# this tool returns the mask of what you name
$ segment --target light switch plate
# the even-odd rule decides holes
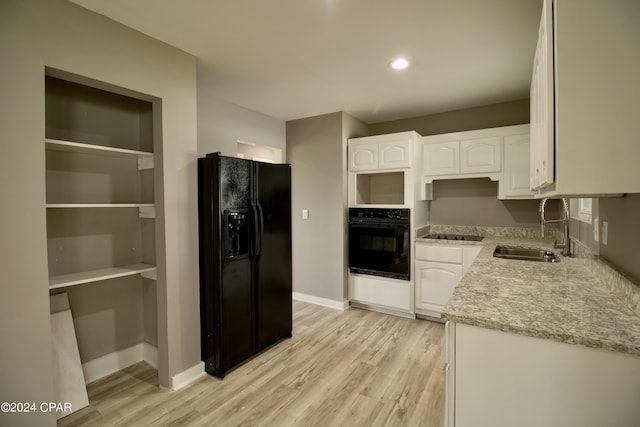
[[[307,220],[309,219],[309,213],[308,209],[302,209],[302,219]]]

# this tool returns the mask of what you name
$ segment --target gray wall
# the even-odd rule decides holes
[[[53,388],[49,294],[47,290],[48,278],[47,268],[45,199],[44,116],[44,69],[42,47],[32,33],[34,24],[26,11],[15,2],[2,1],[0,5],[0,91],[3,99],[0,103],[0,128],[3,132],[2,143],[3,153],[0,157],[0,189],[3,202],[0,211],[0,234],[3,240],[0,251],[0,278],[2,282],[0,304],[0,339],[4,344],[0,356],[0,402],[48,402],[53,400]],[[14,414],[0,413],[0,424],[18,426],[55,425],[55,417],[38,413]]]
[[[346,299],[345,286],[345,224],[344,219],[346,204],[346,140],[350,135],[344,132],[355,133],[364,132],[366,126],[340,112],[286,122],[287,146],[287,159],[292,165],[292,184],[293,280],[294,292],[334,301],[342,302]],[[309,209],[309,220],[302,220],[302,209]]]
[[[434,181],[433,188],[433,198],[430,209],[430,224],[445,225],[465,225],[515,227],[539,227],[539,200],[497,200],[498,187],[497,182],[486,179],[467,179]],[[556,213],[549,213],[548,218],[555,217]],[[551,208],[551,203],[546,207]]]
[[[172,377],[199,363],[199,324],[198,303],[196,165],[197,147],[196,62],[194,57],[68,2],[59,0],[3,0],[0,4],[0,126],[3,133],[3,154],[0,161],[0,186],[3,203],[0,213],[0,232],[4,242],[0,259],[2,294],[0,301],[0,341],[7,343],[0,354],[0,401],[44,402],[53,401],[53,389],[46,240],[44,120],[44,75],[46,66],[149,95],[150,100],[161,100],[156,118],[162,126],[156,142],[157,167],[165,177],[159,184],[157,220],[162,230],[160,241],[156,242],[164,268],[158,270],[158,341],[160,383],[169,387]],[[30,413],[13,415],[0,414],[1,425],[56,425],[53,414]]]
[[[271,147],[279,148],[285,151],[286,140],[285,131],[285,122],[216,98],[207,88],[208,77],[198,73],[198,155],[202,156],[212,152],[220,152],[224,155],[236,157],[237,152],[237,141],[241,140]]]
[[[599,254],[600,250],[598,241],[597,243],[594,238],[594,227],[593,222],[589,223],[578,220],[574,218],[571,218],[570,223],[570,236],[575,240],[579,241],[595,254]],[[598,218],[599,204],[599,199],[593,197],[592,202],[592,218]]]
[[[598,214],[600,219],[599,223],[601,228],[603,220],[608,222],[608,244],[604,245],[600,238],[599,250],[600,256],[609,261],[620,270],[632,276],[640,284],[640,226],[638,222],[640,215],[640,194],[629,194],[624,197],[600,198],[598,202]]]
[[[530,123],[528,98],[520,100],[447,112],[440,113],[393,121],[369,124],[369,135],[376,135],[410,130],[414,130],[423,136],[455,132]]]
[[[343,136],[342,147],[343,193],[343,227],[344,232],[343,237],[343,247],[344,255],[343,259],[344,265],[343,299],[348,299],[348,229],[347,225],[348,215],[348,154],[347,150],[349,138],[354,138],[368,135],[368,127],[365,123],[345,113],[342,114]]]
[[[342,113],[338,113],[286,122],[287,146],[287,159],[292,165],[292,223],[293,245],[293,286],[295,292],[337,301],[343,301],[343,277],[344,273],[343,246],[344,237],[343,226]],[[302,209],[309,209],[309,220],[303,220],[301,214]]]
[[[637,223],[640,216],[640,193],[634,193],[618,197],[609,197],[593,198],[592,205],[593,219],[598,218],[599,241],[594,240],[594,224],[582,222],[575,219],[571,219],[570,228],[571,236],[585,245],[594,253],[606,260],[617,270],[629,276],[640,284],[640,243],[640,228]],[[602,242],[602,225],[604,221],[608,222],[608,241],[606,246]]]

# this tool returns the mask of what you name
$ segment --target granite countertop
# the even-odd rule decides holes
[[[640,315],[618,293],[611,290],[581,259],[561,257],[558,249],[553,249],[553,240],[534,238],[487,236],[482,242],[482,250],[460,282],[443,312],[443,317],[455,322],[529,336],[613,351],[640,355]],[[493,257],[493,252],[497,244],[551,249],[560,256],[561,262],[553,263],[502,259]],[[439,241],[417,238],[416,241],[434,243]]]

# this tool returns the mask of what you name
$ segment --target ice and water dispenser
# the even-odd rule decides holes
[[[237,210],[224,210],[224,227],[223,231],[224,239],[224,247],[225,261],[231,261],[248,257],[249,239],[249,229],[248,231],[249,220],[248,209],[241,209]]]

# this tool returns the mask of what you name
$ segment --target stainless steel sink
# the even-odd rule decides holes
[[[544,262],[559,262],[559,261],[554,252],[542,249],[528,248],[509,246],[496,246],[493,256],[495,257],[509,259],[524,260]]]

